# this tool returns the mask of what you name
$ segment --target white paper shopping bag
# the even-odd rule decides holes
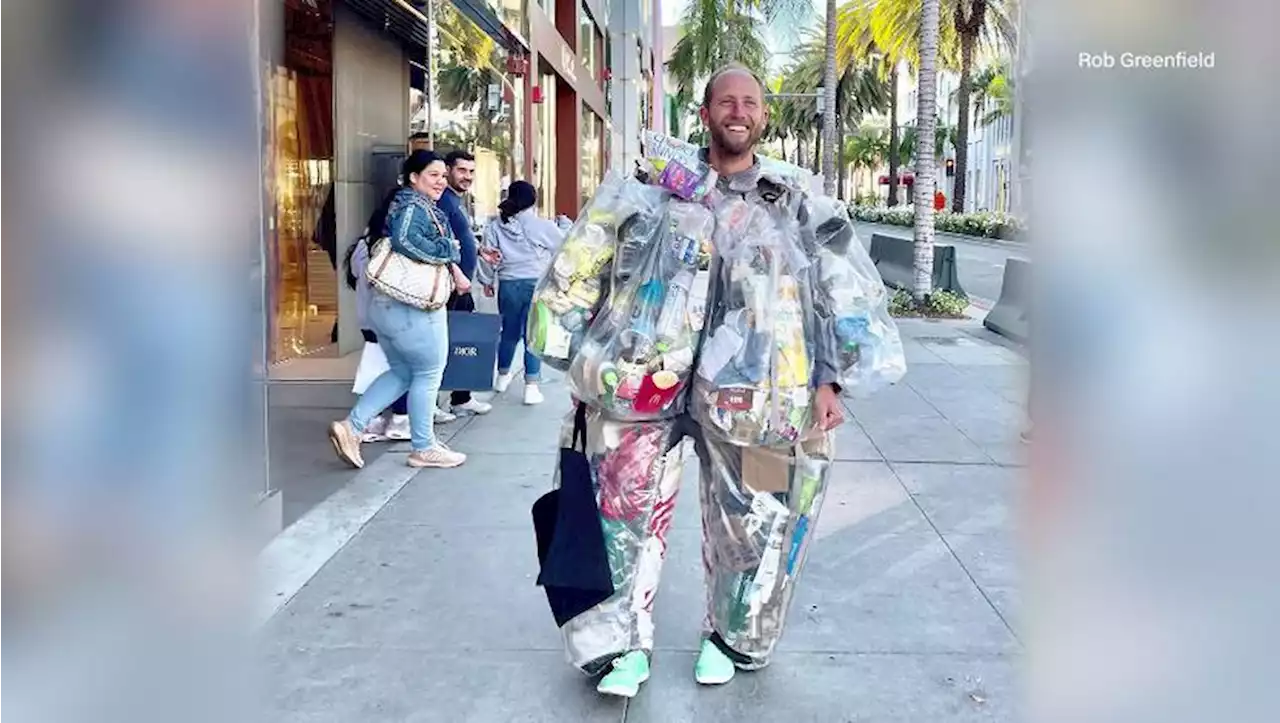
[[[379,344],[366,342],[364,346],[358,367],[356,372],[352,390],[357,395],[363,394],[372,382],[390,368],[384,353]]]

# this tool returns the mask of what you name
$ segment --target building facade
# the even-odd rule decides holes
[[[632,168],[642,155],[641,140],[644,130],[663,129],[665,125],[664,61],[666,52],[661,24],[661,0],[610,0],[611,6],[609,23],[611,59],[609,90],[612,127],[610,154],[618,168]]]
[[[997,105],[988,98],[983,107],[971,110],[966,177],[965,212],[992,211],[1009,212],[1012,207],[1013,170],[1012,165],[1015,118],[1006,116],[986,125],[982,121]],[[951,71],[939,70],[937,81],[937,106],[939,122],[953,133],[959,119],[958,92],[960,75]],[[918,90],[908,65],[903,63],[899,71],[899,126],[903,131],[916,126],[918,105]],[[938,158],[937,188],[946,195],[949,209],[955,186],[954,170],[955,146],[948,140]]]
[[[265,369],[268,455],[297,427],[297,408],[336,409],[355,401],[349,390],[362,343],[354,295],[345,282],[344,258],[382,197],[397,182],[398,166],[412,142],[444,152],[464,148],[476,156],[476,179],[468,202],[478,226],[493,216],[509,182],[524,178],[539,188],[542,213],[573,217],[594,192],[611,161],[638,153],[640,132],[653,122],[653,18],[658,0],[584,0],[273,0],[262,3],[261,38],[263,117],[262,357],[254,366]],[[311,486],[305,496],[316,499],[317,478],[293,469],[277,455],[269,465],[267,500],[284,495],[284,524],[291,522],[290,486],[296,482]],[[615,55],[624,71],[618,81],[611,69]]]

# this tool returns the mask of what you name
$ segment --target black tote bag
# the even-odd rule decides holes
[[[540,568],[536,584],[544,588],[557,625],[562,627],[571,619],[612,596],[614,592],[603,532],[594,492],[590,465],[586,453],[586,405],[578,404],[571,446],[559,450],[560,487],[544,495],[534,503],[532,511]]]

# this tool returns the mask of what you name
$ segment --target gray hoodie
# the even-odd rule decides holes
[[[481,244],[482,248],[496,248],[502,253],[502,260],[495,268],[481,260],[479,270],[479,278],[482,284],[492,284],[496,274],[497,280],[540,279],[546,271],[556,251],[563,242],[565,234],[554,222],[540,217],[533,207],[513,215],[506,223],[495,215],[485,227]]]

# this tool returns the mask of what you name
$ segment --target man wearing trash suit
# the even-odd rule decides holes
[[[586,440],[614,590],[613,596],[567,620],[562,629],[570,662],[589,675],[603,675],[598,691],[631,698],[648,677],[653,638],[652,613],[688,439],[699,458],[706,610],[695,680],[708,685],[728,683],[737,671],[764,668],[778,640],[822,501],[833,458],[829,432],[844,421],[839,398],[849,365],[840,355],[832,278],[820,261],[818,220],[801,181],[763,170],[753,151],[768,121],[762,85],[747,69],[728,66],[709,80],[700,114],[710,133],[711,143],[675,168],[663,168],[659,189],[656,166],[647,167],[649,185],[603,188],[584,212],[539,292],[530,318],[531,346],[546,362],[564,370],[576,400],[587,405]],[[589,250],[574,250],[575,234],[585,240],[609,193],[633,196],[632,206],[646,206],[660,219],[648,232],[620,226],[615,237],[596,231],[599,246],[616,241],[616,246],[598,255],[609,263],[591,263]],[[547,317],[569,318],[573,305],[559,294],[598,302],[580,339],[557,327],[562,343],[552,340]],[[714,248],[705,315],[688,301],[699,242]],[[560,257],[576,254],[588,271],[574,278]],[[562,428],[561,448],[573,447],[574,413]],[[649,238],[628,261],[627,235]],[[588,273],[604,280],[596,289],[574,291]],[[846,245],[854,235],[846,217],[823,225],[844,230]],[[706,169],[707,188],[695,188],[699,172],[686,173],[690,164]],[[901,345],[886,313],[882,315],[893,342]],[[660,312],[674,302],[682,305],[675,315]],[[584,329],[581,319],[562,327]]]

